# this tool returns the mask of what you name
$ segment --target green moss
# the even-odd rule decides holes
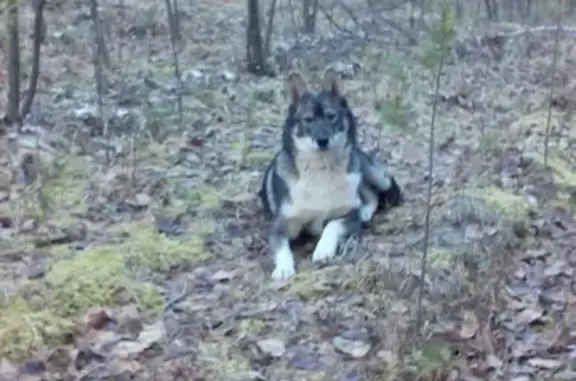
[[[156,229],[145,222],[133,222],[120,225],[114,229],[126,236],[124,241],[119,244],[110,246],[110,248],[123,256],[124,260],[131,265],[138,267],[145,268],[157,271],[167,271],[172,266],[184,261],[199,261],[207,259],[209,257],[204,248],[204,242],[203,235],[211,232],[211,227],[208,225],[204,226],[204,230],[188,236],[183,240],[172,238],[158,232]]]
[[[246,161],[248,164],[255,165],[266,164],[270,162],[274,157],[275,153],[273,151],[265,150],[250,150],[247,155],[246,157]]]
[[[550,157],[548,164],[554,175],[554,179],[557,185],[568,187],[576,187],[576,171],[571,169],[569,163],[562,159],[555,157]]]
[[[522,197],[509,192],[507,192],[494,186],[488,186],[467,191],[472,196],[482,200],[490,207],[496,210],[504,217],[514,221],[525,220],[528,216],[532,209],[529,203]]]
[[[244,319],[239,322],[238,326],[238,330],[241,335],[250,334],[256,335],[261,333],[267,328],[267,324],[264,321],[256,319]]]
[[[61,158],[50,170],[50,174],[45,180],[43,185],[40,189],[39,199],[41,212],[64,210],[70,211],[82,206],[84,202],[85,190],[88,183],[87,168],[87,160],[83,157],[70,157]]]
[[[451,250],[439,248],[429,248],[428,253],[428,258],[429,262],[433,267],[448,268],[453,268],[455,260],[458,256],[458,252]]]
[[[173,189],[172,194],[176,202],[177,201],[183,202],[189,206],[198,206],[206,208],[215,208],[220,205],[221,197],[221,192],[214,187],[205,186],[190,190],[190,186],[185,182],[178,181],[169,184],[169,188]]]
[[[79,316],[93,306],[112,306],[116,304],[138,303],[145,309],[156,310],[162,306],[163,300],[152,284],[135,280],[125,266],[123,256],[111,246],[103,246],[81,254],[77,254],[74,258],[62,259],[54,263],[44,280],[30,281],[20,284],[18,288],[18,294],[0,308],[0,356],[19,358],[28,356],[43,345],[47,345],[63,343],[72,333]]]
[[[66,333],[72,333],[74,326],[74,321],[71,319],[64,319],[59,315],[48,309],[32,308],[28,302],[19,295],[10,299],[6,305],[0,307],[1,311],[0,316],[0,357],[7,357],[15,359],[25,358],[31,353],[44,345],[58,344],[62,342]]]
[[[48,303],[62,316],[73,316],[79,311],[85,310],[93,306],[104,305],[112,305],[123,292],[135,295],[143,307],[150,309],[158,307],[162,301],[160,297],[154,290],[151,284],[134,281],[129,276],[129,272],[125,266],[122,254],[112,246],[103,246],[79,255],[75,258],[62,260],[55,263],[50,271],[45,277],[51,291]]]
[[[334,282],[336,274],[337,267],[327,267],[323,268],[302,269],[293,276],[290,280],[287,288],[287,292],[298,296],[303,299],[310,299],[315,296],[323,295],[332,290],[331,284]]]
[[[246,379],[251,379],[251,367],[249,362],[245,357],[241,356],[239,351],[233,349],[231,343],[226,342],[223,337],[220,341],[207,341],[199,344],[198,361],[206,379],[217,381],[238,381]]]

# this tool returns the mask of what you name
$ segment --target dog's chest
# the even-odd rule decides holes
[[[327,219],[336,218],[344,215],[353,209],[359,206],[360,202],[358,194],[358,188],[360,181],[360,174],[356,173],[347,173],[344,168],[332,170],[324,168],[310,168],[301,172],[298,180],[293,185],[290,190],[291,201],[289,217],[296,218],[304,223],[326,221]]]

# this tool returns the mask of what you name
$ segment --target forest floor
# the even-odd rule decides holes
[[[576,260],[576,130],[572,113],[576,100],[576,49],[569,37],[559,38],[556,87],[551,110],[549,167],[543,157],[554,53],[554,32],[514,34],[522,27],[511,23],[459,29],[443,73],[436,125],[436,142],[429,267],[423,303],[423,340],[414,334],[426,204],[428,142],[434,90],[432,72],[424,66],[425,44],[409,45],[396,29],[372,35],[369,42],[319,24],[319,37],[296,41],[289,32],[295,29],[286,6],[277,15],[273,53],[278,76],[259,78],[244,71],[245,2],[203,0],[179,5],[182,39],[177,48],[184,86],[182,121],[177,112],[171,48],[163,3],[129,0],[101,5],[112,65],[105,72],[107,88],[103,106],[111,138],[101,138],[91,54],[92,36],[88,5],[51,3],[46,11],[48,34],[42,49],[42,67],[36,103],[22,133],[8,133],[0,140],[0,380],[130,380],[409,380],[499,380],[576,379],[576,296],[573,277]],[[329,64],[343,73],[343,90],[360,122],[361,145],[390,167],[407,197],[405,205],[377,215],[354,254],[322,267],[311,264],[309,255],[298,257],[298,273],[291,281],[271,281],[272,259],[266,243],[267,227],[256,195],[265,166],[278,147],[280,131],[287,107],[283,79],[288,69],[299,68],[314,84]],[[23,11],[23,73],[29,73],[31,15]],[[391,116],[387,100],[401,95],[405,112]],[[370,10],[352,1],[360,23]],[[407,10],[401,9],[390,17],[407,25]],[[311,243],[297,250],[303,254],[311,252]]]

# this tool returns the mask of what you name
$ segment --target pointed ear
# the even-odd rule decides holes
[[[325,71],[323,81],[323,90],[331,93],[335,96],[341,96],[340,80],[339,75],[335,70],[330,68]]]
[[[307,85],[305,80],[301,73],[297,72],[293,72],[288,75],[287,80],[287,84],[286,84],[291,104],[296,104],[301,98],[307,89]]]

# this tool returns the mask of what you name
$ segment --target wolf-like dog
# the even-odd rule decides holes
[[[341,243],[350,236],[359,236],[362,230],[362,224],[368,222],[379,208],[385,205],[395,206],[403,201],[402,193],[393,176],[358,146],[356,120],[341,92],[337,73],[330,69],[325,72],[321,92],[314,92],[309,90],[303,77],[298,73],[291,73],[287,80],[290,103],[282,134],[282,147],[266,170],[259,194],[266,214],[272,221],[269,244],[275,258],[275,268],[271,276],[277,280],[289,278],[296,272],[290,241],[296,238],[304,231],[315,236],[320,236],[312,256],[314,262],[328,261],[335,256]]]

